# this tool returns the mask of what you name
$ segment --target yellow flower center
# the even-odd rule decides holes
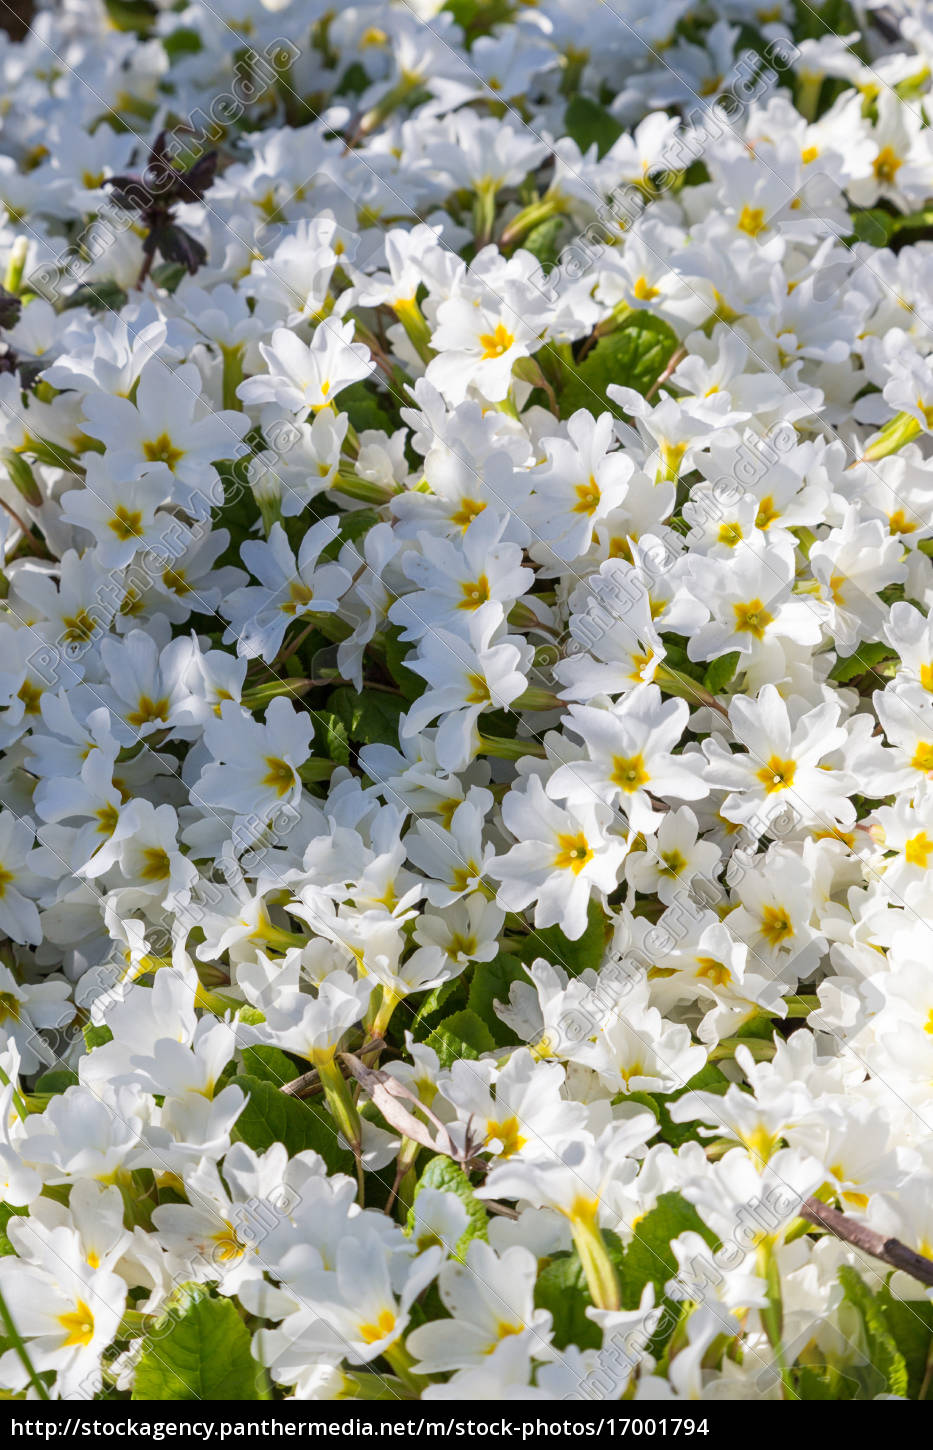
[[[451,521],[465,531],[470,525],[486,508],[486,502],[470,498],[463,498],[457,509],[451,516]]]
[[[627,793],[634,793],[649,781],[650,777],[645,767],[642,755],[638,754],[631,757],[614,756],[610,778],[611,783]]]
[[[28,715],[36,715],[40,713],[40,705],[42,690],[31,681],[25,680],[17,693],[17,698],[24,704],[24,713]]]
[[[762,530],[767,530],[770,526],[780,515],[774,504],[773,498],[769,495],[760,501],[756,516],[756,527]]]
[[[517,1117],[513,1116],[500,1121],[487,1120],[486,1142],[496,1139],[502,1143],[499,1156],[504,1157],[509,1157],[520,1151],[527,1141],[520,1131],[520,1125]]]
[[[74,1311],[57,1316],[59,1323],[67,1334],[62,1347],[84,1347],[91,1342],[94,1332],[94,1323],[93,1316],[87,1304],[79,1300],[76,1305]]]
[[[727,985],[731,979],[731,973],[724,963],[713,957],[707,956],[697,957],[697,976],[708,980],[712,985],[719,986]]]
[[[81,609],[74,616],[66,617],[62,620],[64,627],[64,637],[67,643],[83,643],[90,640],[98,628],[97,623],[85,609]]]
[[[662,864],[659,868],[659,875],[678,878],[687,866],[687,859],[676,849],[669,852],[661,853],[661,860]]]
[[[635,298],[641,301],[651,301],[659,295],[659,289],[650,284],[644,275],[640,275],[636,280],[633,286],[633,294]]]
[[[164,880],[170,876],[171,866],[168,854],[161,848],[150,847],[143,850],[143,863],[140,873],[142,880],[153,881]]]
[[[916,769],[928,774],[933,773],[933,743],[920,741],[917,745],[911,764]]]
[[[885,146],[878,153],[872,164],[874,174],[879,183],[883,185],[892,185],[903,162],[891,146]]]
[[[302,608],[306,607],[313,599],[313,592],[309,586],[300,580],[291,580],[289,586],[289,598],[280,605],[281,612],[291,615],[295,615]]]
[[[283,759],[274,757],[265,757],[265,763],[268,769],[261,783],[274,790],[279,798],[284,797],[294,786],[296,778],[293,768]]]
[[[905,842],[904,853],[907,861],[912,865],[927,869],[929,856],[933,850],[933,842],[923,830]]]
[[[99,823],[97,828],[99,833],[108,837],[112,834],[118,822],[119,816],[117,808],[109,803],[96,811],[95,815]]]
[[[20,1021],[20,1001],[10,992],[1,992],[0,997],[0,1025],[10,1020]]]
[[[186,579],[184,570],[169,568],[164,569],[161,580],[167,589],[179,596],[183,596],[191,592],[191,588]]]
[[[172,472],[184,455],[184,450],[177,448],[173,443],[169,435],[163,432],[156,439],[145,441],[142,446],[144,455],[148,461],[165,463]]]
[[[573,507],[574,512],[591,515],[595,512],[599,505],[601,498],[601,494],[594,476],[591,475],[588,481],[584,484],[577,485],[574,490],[578,501]]]
[[[766,215],[763,208],[752,208],[746,204],[742,211],[737,225],[738,229],[753,237],[757,236],[764,228],[766,224]]]
[[[136,708],[126,716],[127,723],[137,726],[158,721],[164,721],[169,711],[169,701],[164,696],[155,701],[147,695],[143,694],[139,698]]]
[[[761,934],[771,947],[777,947],[794,934],[788,911],[782,907],[765,906],[762,910],[760,930]]]
[[[737,633],[749,633],[759,640],[763,639],[767,627],[773,622],[774,616],[768,611],[760,597],[744,603],[737,603],[733,605]]]
[[[507,330],[503,323],[499,322],[493,332],[480,334],[479,341],[483,348],[482,358],[488,360],[502,357],[512,346],[514,342],[514,335]]]
[[[767,795],[790,787],[793,783],[796,770],[796,763],[793,759],[784,760],[772,754],[765,766],[756,772],[757,778],[764,787]]]
[[[217,1246],[214,1252],[215,1261],[223,1263],[230,1263],[242,1257],[245,1251],[245,1246],[239,1239],[231,1223],[225,1221],[225,1226],[212,1236],[212,1242]]]
[[[558,850],[553,859],[553,865],[559,869],[569,869],[577,876],[594,856],[583,833],[579,832],[575,835],[567,833],[559,834],[557,838]]]
[[[121,504],[114,511],[108,523],[109,527],[119,540],[124,542],[141,534],[143,520],[141,511],[135,510],[131,511]]]
[[[462,610],[474,610],[490,599],[490,588],[487,576],[483,572],[476,580],[460,582],[462,598],[457,607]]]
[[[916,523],[907,519],[903,509],[897,509],[889,517],[889,529],[892,534],[910,534],[916,531],[917,527]]]
[[[388,1336],[394,1329],[397,1321],[395,1313],[387,1308],[380,1312],[376,1321],[360,1325],[359,1333],[362,1340],[367,1344],[372,1344]]]

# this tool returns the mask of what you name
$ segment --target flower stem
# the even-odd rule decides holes
[[[48,1401],[50,1397],[45,1386],[38,1377],[31,1361],[24,1342],[15,1325],[2,1292],[0,1292],[0,1318],[13,1347],[27,1374],[29,1381],[41,1400]]]
[[[619,1284],[615,1268],[610,1258],[595,1213],[575,1216],[570,1219],[572,1238],[580,1258],[593,1304],[599,1309],[618,1310],[621,1304]]]

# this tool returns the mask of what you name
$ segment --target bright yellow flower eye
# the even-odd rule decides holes
[[[772,754],[765,766],[756,772],[757,778],[763,785],[767,794],[771,794],[777,791],[789,788],[793,783],[796,771],[796,762],[792,759],[784,760]]]
[[[756,598],[746,603],[733,604],[733,610],[736,622],[735,627],[737,633],[749,633],[755,638],[759,640],[763,639],[767,627],[773,622],[774,616],[768,611],[760,598]]]
[[[593,859],[593,854],[583,833],[579,832],[575,835],[565,833],[557,836],[558,850],[552,863],[559,869],[569,869],[576,875],[580,873],[588,862]]]
[[[483,348],[482,356],[485,361],[503,356],[512,346],[514,342],[514,335],[507,330],[503,323],[499,322],[493,332],[480,334],[479,341]]]

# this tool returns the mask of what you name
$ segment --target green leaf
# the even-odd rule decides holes
[[[106,1024],[98,1025],[87,1023],[82,1030],[86,1047],[89,1052],[98,1046],[103,1045],[113,1040],[113,1032]]]
[[[233,1084],[249,1095],[249,1099],[235,1126],[234,1137],[244,1142],[255,1151],[264,1152],[276,1142],[284,1142],[290,1157],[302,1151],[313,1150],[321,1154],[330,1172],[354,1172],[353,1154],[339,1146],[336,1128],[326,1109],[318,1102],[285,1095],[271,1083],[246,1073],[233,1078]]]
[[[394,681],[398,685],[407,701],[412,701],[420,696],[426,688],[426,680],[411,670],[404,662],[409,655],[414,653],[412,646],[401,641],[399,628],[392,626],[384,636],[386,665]]]
[[[584,153],[595,142],[600,158],[607,152],[622,133],[624,128],[604,107],[588,96],[577,94],[567,104],[564,121],[564,132],[572,138]]]
[[[294,1080],[301,1072],[281,1049],[270,1045],[260,1044],[243,1048],[242,1053],[244,1074],[272,1083],[277,1087]]]
[[[81,285],[62,302],[62,311],[80,307],[85,308],[93,312],[105,310],[119,312],[128,300],[128,294],[114,281],[102,279],[93,283]]]
[[[360,743],[398,745],[398,720],[405,703],[401,697],[379,691],[364,689],[361,694],[349,686],[342,686],[332,692],[327,703],[329,709],[335,713],[345,726],[349,739]]]
[[[468,1214],[468,1224],[456,1246],[456,1257],[462,1260],[471,1241],[478,1238],[486,1240],[488,1236],[488,1217],[483,1203],[476,1197],[469,1179],[464,1170],[450,1159],[442,1155],[437,1155],[430,1160],[415,1186],[413,1202],[417,1201],[418,1194],[424,1188],[453,1193],[463,1202]],[[409,1208],[408,1221],[408,1231],[412,1231],[414,1224],[414,1210]]]
[[[182,1285],[169,1299],[164,1316],[159,1321],[138,1362],[132,1394],[133,1400],[256,1400],[269,1397],[263,1390],[264,1373],[250,1352],[250,1335],[232,1300],[212,1298],[206,1286],[191,1283]]]
[[[369,429],[377,429],[391,434],[395,429],[396,423],[391,414],[386,408],[381,397],[364,381],[360,381],[340,390],[337,406],[340,412],[346,412],[354,429],[359,432]]]
[[[660,1138],[674,1148],[688,1141],[709,1142],[699,1132],[701,1125],[698,1120],[680,1123],[672,1120],[667,1105],[677,1100],[691,1090],[704,1091],[718,1095],[724,1094],[730,1085],[729,1081],[716,1064],[708,1064],[680,1090],[672,1094],[655,1094],[661,1123]]]
[[[818,39],[830,34],[841,36],[860,31],[850,0],[824,0],[823,4],[810,3],[810,0],[800,0],[795,6],[794,35],[798,40],[806,38]]]
[[[584,1349],[598,1349],[602,1342],[602,1334],[597,1325],[586,1316],[586,1309],[592,1306],[585,1274],[577,1252],[555,1256],[540,1272],[535,1285],[534,1298],[535,1307],[548,1310],[552,1315],[554,1343],[560,1351],[572,1344]]]
[[[662,1299],[664,1284],[678,1272],[678,1264],[670,1245],[672,1239],[687,1231],[696,1231],[713,1247],[713,1237],[694,1207],[677,1192],[668,1192],[659,1196],[656,1206],[637,1223],[633,1239],[625,1248],[620,1274],[623,1308],[636,1308],[640,1302],[642,1291],[647,1283],[654,1283],[656,1304]]]
[[[890,1393],[905,1397],[908,1390],[908,1374],[906,1362],[892,1333],[879,1297],[870,1290],[856,1270],[848,1265],[839,1268],[838,1277],[843,1287],[845,1299],[856,1308],[863,1323],[870,1366],[883,1378],[885,1389]]]
[[[77,1073],[69,1069],[54,1069],[41,1075],[36,1081],[34,1091],[38,1094],[57,1094],[65,1091],[68,1087],[78,1084],[79,1080]]]
[[[515,1033],[496,1015],[495,1001],[508,1002],[511,984],[516,981],[529,981],[524,966],[518,957],[508,954],[501,954],[490,963],[476,963],[469,992],[468,1006],[487,1026],[497,1046],[506,1046],[515,1043]]]
[[[521,248],[533,254],[544,267],[552,267],[557,261],[561,250],[560,237],[566,226],[565,218],[561,216],[553,216],[545,219],[532,228],[519,244]]]
[[[563,416],[584,407],[594,414],[617,407],[606,395],[610,383],[628,387],[645,394],[661,375],[678,345],[676,334],[663,320],[647,312],[639,311],[622,323],[618,328],[601,339],[574,369],[565,366],[561,400]]]
[[[853,235],[856,240],[878,247],[886,246],[898,225],[898,219],[881,208],[873,208],[857,212],[852,216]]]
[[[427,993],[414,1017],[410,1028],[416,1040],[423,1040],[422,1029],[429,1025],[429,1019],[437,1015],[450,998],[457,994],[463,995],[464,980],[462,974],[455,978],[444,981]]]
[[[334,94],[339,95],[360,95],[371,83],[370,77],[362,65],[358,62],[354,62],[347,68],[335,89]]]
[[[316,739],[327,755],[339,765],[349,766],[351,757],[348,730],[342,719],[334,711],[326,710],[315,711],[315,725]]]
[[[346,542],[355,542],[364,537],[381,517],[375,509],[367,508],[360,508],[342,514],[338,512],[322,515],[330,518],[337,527],[336,533],[321,552],[320,559],[331,561],[336,559]],[[292,546],[297,554],[303,534],[300,527],[297,531],[296,543]]]
[[[171,261],[165,261],[152,268],[151,276],[156,285],[173,294],[187,274],[187,268],[183,264]]]
[[[170,60],[184,54],[194,54],[202,51],[203,47],[200,35],[194,30],[186,27],[180,27],[168,35],[162,37],[162,44]]]
[[[741,655],[739,651],[733,651],[716,658],[709,663],[704,674],[703,681],[705,688],[715,695],[719,694],[734,678]]]
[[[837,659],[829,675],[830,680],[842,683],[850,681],[871,670],[882,662],[898,658],[896,654],[887,643],[879,641],[862,643],[853,655]]]
[[[482,1019],[473,1010],[465,1009],[445,1018],[429,1037],[428,1043],[437,1053],[442,1067],[449,1068],[455,1060],[463,1058],[478,1059],[483,1053],[493,1051],[496,1045],[492,1035]]]
[[[123,32],[133,32],[140,36],[145,36],[151,28],[154,21],[158,14],[158,10],[152,0],[103,0],[109,20],[116,30]]]
[[[601,905],[595,900],[591,900],[588,909],[588,924],[581,937],[572,942],[558,926],[532,930],[520,949],[523,961],[530,961],[538,957],[543,957],[552,963],[561,966],[572,976],[579,976],[586,968],[596,969],[601,965],[607,945],[607,922]]]
[[[0,1203],[0,1257],[12,1255],[16,1252],[6,1232],[10,1218],[14,1216],[26,1216],[28,1212],[27,1207],[15,1207],[7,1203]]]
[[[893,1294],[886,1283],[878,1292],[877,1299],[887,1325],[906,1364],[908,1376],[908,1398],[918,1399],[926,1375],[928,1362],[933,1351],[933,1304],[926,1300],[904,1301]],[[930,1399],[933,1394],[933,1384],[928,1384],[924,1399]]]

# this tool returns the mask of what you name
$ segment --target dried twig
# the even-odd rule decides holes
[[[481,1143],[472,1136],[471,1123],[468,1123],[463,1148],[458,1148],[451,1138],[446,1126],[414,1092],[390,1074],[368,1067],[354,1053],[340,1053],[341,1059],[389,1124],[406,1137],[435,1153],[449,1157],[466,1170],[472,1162]],[[406,1101],[412,1102],[436,1130],[434,1137],[424,1122],[405,1106]]]
[[[889,1238],[853,1220],[845,1214],[824,1204],[814,1197],[809,1197],[800,1210],[800,1216],[894,1268],[907,1273],[922,1283],[933,1286],[933,1260],[919,1254],[897,1239]]]
[[[280,1091],[286,1095],[300,1098],[312,1095],[321,1090],[320,1076],[315,1068],[295,1079],[281,1085]],[[367,1043],[358,1050],[361,1057],[381,1050],[385,1045],[384,1039],[378,1038]]]
[[[650,399],[671,376],[679,364],[687,355],[687,350],[682,345],[673,353],[666,367],[645,394],[646,401]]]

